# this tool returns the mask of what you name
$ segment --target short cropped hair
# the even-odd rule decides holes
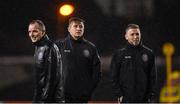
[[[31,25],[29,24],[33,24],[37,23],[40,27],[40,28],[44,33],[46,30],[46,28],[44,24],[41,20],[33,20],[28,24]]]
[[[130,29],[140,29],[139,25],[135,24],[128,24],[125,31],[126,32]]]
[[[72,22],[77,21],[80,22],[84,22],[82,23],[86,22],[82,19],[78,17],[71,17],[69,20],[69,24]]]

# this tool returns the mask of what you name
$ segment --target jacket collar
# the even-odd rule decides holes
[[[142,42],[138,43],[140,44],[135,46],[136,45],[132,45],[128,42],[127,41],[126,46],[127,48],[134,49],[138,49],[142,47]]]
[[[39,41],[32,43],[33,45],[38,46],[44,45],[49,39],[47,35],[44,35]]]
[[[84,37],[83,36],[76,40],[75,40],[69,33],[68,38],[71,42],[76,43],[83,42],[84,41]]]

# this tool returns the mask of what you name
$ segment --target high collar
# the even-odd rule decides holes
[[[39,41],[32,43],[33,45],[38,46],[44,45],[49,39],[47,35],[44,35]]]
[[[76,40],[69,34],[68,37],[73,43],[76,43],[83,42],[84,38],[83,36]]]
[[[142,45],[142,42],[139,43],[139,45],[133,45],[128,42],[127,41],[126,46],[127,48],[134,49],[140,49]]]

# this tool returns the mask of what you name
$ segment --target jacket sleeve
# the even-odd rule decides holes
[[[34,93],[33,102],[44,102],[44,101],[47,96],[46,97],[47,87],[47,81],[48,77],[47,76],[48,70],[47,66],[48,68],[48,64],[45,63],[47,63],[47,59],[46,57],[48,53],[47,48],[43,48],[45,49],[41,50],[41,52],[36,53],[34,59],[35,57],[35,89]]]
[[[96,51],[93,57],[93,71],[92,76],[94,87],[95,88],[100,80],[101,78],[101,68],[100,66],[101,64],[99,55],[96,48]]]
[[[120,61],[121,60],[118,56],[118,54],[116,51],[112,56],[110,68],[111,68],[111,72],[112,84],[112,90],[114,94],[114,95],[116,98],[119,97],[123,96],[122,89],[121,91],[120,80],[119,82],[120,78],[119,80],[120,72],[121,65],[119,64],[121,64]]]
[[[152,57],[150,61],[149,68],[148,82],[149,86],[148,91],[148,102],[156,102],[157,100],[157,93],[156,95],[157,89],[157,70],[155,64],[155,57],[153,53],[152,56],[150,57]]]
[[[58,65],[57,60],[58,62],[57,57],[56,51],[52,48],[49,50],[49,55],[47,55],[48,60],[47,58],[48,63],[47,61],[48,67],[47,77],[46,75],[47,78],[46,83],[46,88],[47,92],[44,94],[45,102],[55,102],[55,94],[58,78],[57,80],[58,76],[58,71],[57,66],[58,68],[57,63]]]
[[[56,86],[55,90],[56,88],[55,95],[55,102],[58,103],[63,103],[64,101],[64,94],[63,81],[64,83],[63,78],[63,71],[62,62],[62,58],[60,50],[61,47],[58,48],[57,45],[54,45],[54,47],[55,47],[57,52],[56,53],[57,57],[56,55],[56,59],[57,59],[59,60],[55,62],[58,64],[58,65],[56,69],[58,69],[55,71],[57,72],[52,75],[55,75],[56,73],[57,78],[56,76],[56,83],[55,86],[56,84],[55,88]],[[53,81],[53,78],[52,79]]]

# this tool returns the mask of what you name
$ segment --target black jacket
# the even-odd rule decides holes
[[[34,63],[35,61],[35,90],[34,95],[33,102],[59,102],[63,101],[63,93],[62,69],[62,62],[61,55],[57,46],[48,39],[47,35],[45,35],[39,42],[33,43],[35,46]]]
[[[61,48],[63,62],[64,88],[64,92],[66,97],[76,97],[89,98],[97,85],[99,81],[101,76],[100,67],[100,61],[98,53],[96,47],[91,43],[83,38],[79,39],[80,40],[75,40],[69,35],[62,41],[58,41],[57,44],[59,48]]]
[[[137,46],[130,45],[128,42],[127,45],[123,48],[116,51],[113,55],[111,63],[112,78],[113,84],[113,90],[116,97],[124,96],[123,101],[124,102],[147,102],[154,97],[156,84],[156,80],[157,76],[156,77],[155,61],[155,57],[152,51],[152,50],[141,44]]]

